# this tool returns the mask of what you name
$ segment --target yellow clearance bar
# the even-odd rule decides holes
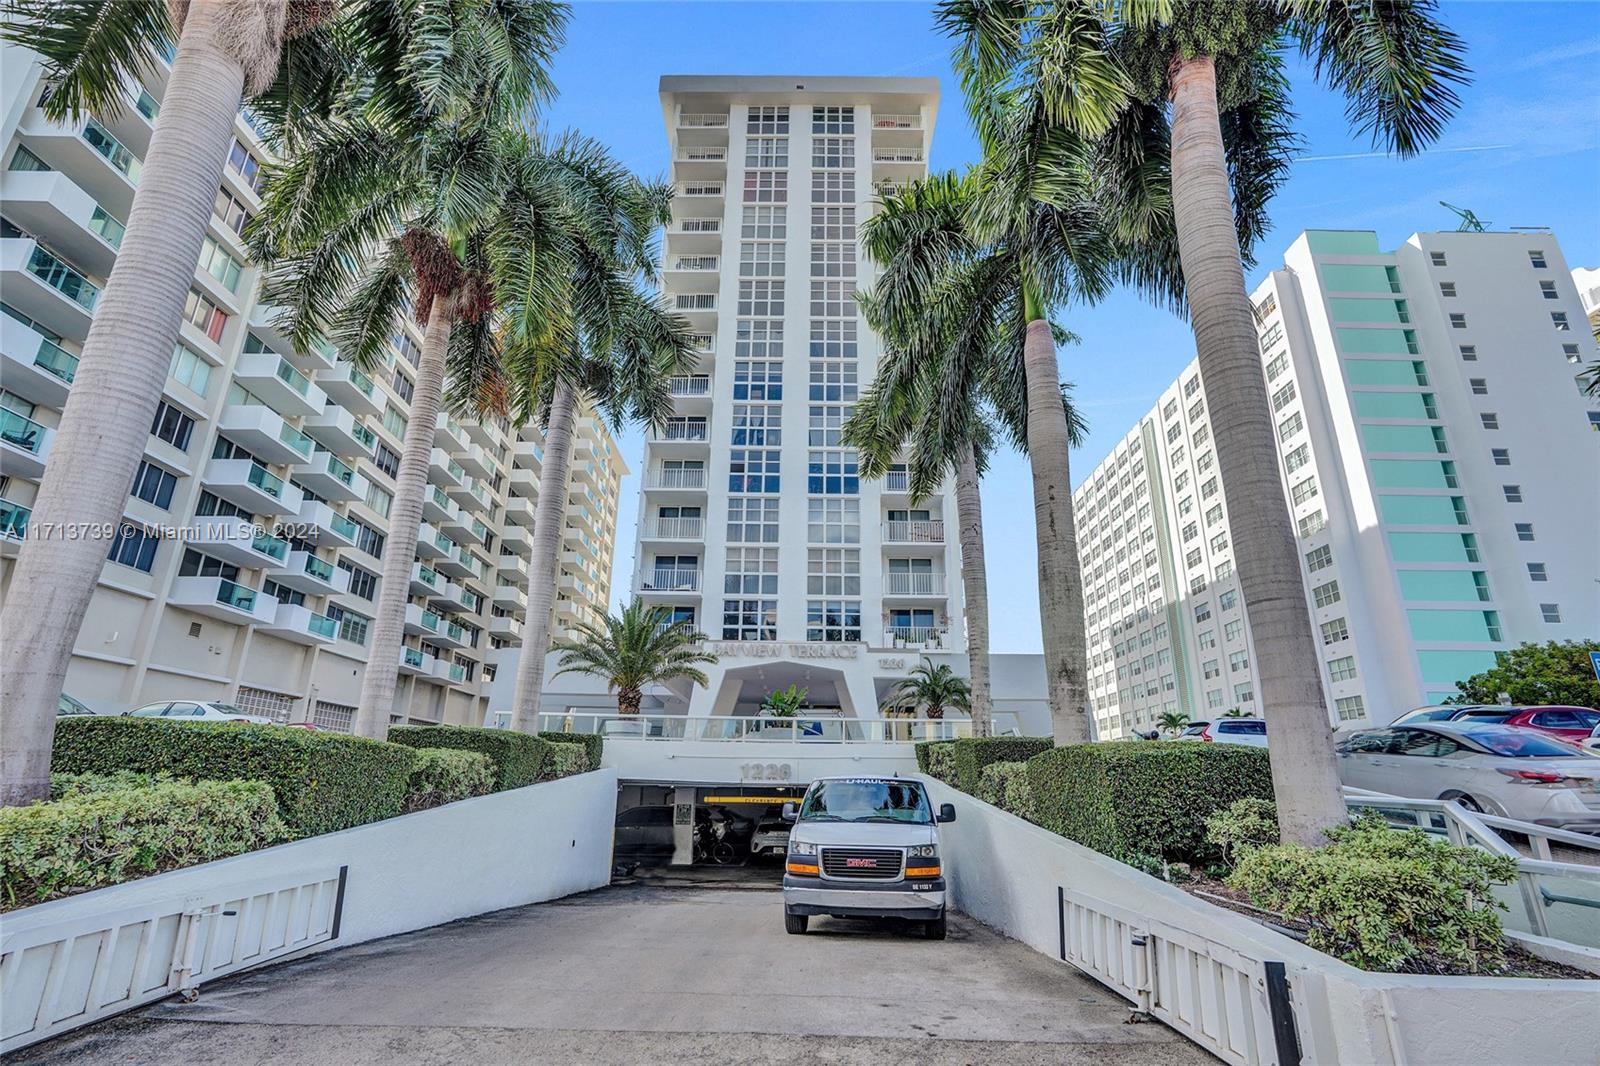
[[[770,805],[799,799],[802,794],[787,796],[713,796],[705,797],[697,802],[703,804],[755,804]]]

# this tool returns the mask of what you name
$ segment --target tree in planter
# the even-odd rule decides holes
[[[810,690],[793,683],[786,688],[773,691],[766,696],[760,708],[762,714],[776,718],[796,718],[804,706]]]
[[[1160,714],[1157,719],[1157,727],[1171,736],[1177,736],[1189,723],[1190,719],[1186,713],[1168,711]]]
[[[1108,5],[1082,0],[1046,5],[1023,1],[1000,10],[947,0],[946,17],[964,27],[976,80],[1040,96],[1050,122],[1097,141],[1103,194],[1124,223],[1171,216],[1206,396],[1216,426],[1216,458],[1230,515],[1236,516],[1235,549],[1241,588],[1252,627],[1263,704],[1274,708],[1269,727],[1284,839],[1316,847],[1326,829],[1346,822],[1319,673],[1312,667],[1318,652],[1307,611],[1293,526],[1282,498],[1273,425],[1243,269],[1250,245],[1263,231],[1264,205],[1282,179],[1294,144],[1281,49],[1296,43],[1321,79],[1348,98],[1350,120],[1398,155],[1410,156],[1436,140],[1458,103],[1454,88],[1468,79],[1459,38],[1437,20],[1431,0],[1359,3],[1342,0],[1241,0],[1230,5],[1181,0],[1166,3]]]
[[[890,690],[889,696],[892,701],[919,711],[928,719],[941,720],[947,708],[971,713],[971,689],[969,683],[946,664],[934,664],[925,658],[921,664],[913,669]]]
[[[1600,710],[1600,682],[1597,678],[1589,655],[1600,651],[1600,641],[1552,641],[1541,644],[1525,643],[1500,655],[1497,666],[1456,683],[1461,694],[1446,702],[1489,704],[1498,703],[1504,693],[1517,705],[1557,705],[1587,707]]]
[[[517,125],[548,89],[543,67],[549,53],[507,54],[497,12],[490,6],[461,21],[446,56],[429,56],[414,74],[417,87],[383,93],[363,81],[329,119],[308,123],[304,143],[290,161],[270,169],[264,209],[248,230],[255,256],[271,266],[264,284],[264,298],[283,307],[284,327],[299,345],[325,333],[357,367],[374,367],[406,302],[425,329],[385,548],[378,604],[353,732],[380,739],[388,729],[398,678],[409,575],[420,524],[436,418],[444,403],[447,365],[453,381],[452,408],[472,414],[504,410],[508,388],[501,357],[506,338],[544,332],[563,311],[563,277],[590,221],[583,215],[615,191],[591,173],[598,147],[572,137],[548,144]],[[564,9],[545,3],[546,38],[557,39]],[[528,247],[547,249],[547,256],[534,257]]]
[[[858,449],[864,477],[886,475],[904,450],[909,449],[908,484],[914,503],[937,489],[948,473],[954,473],[974,735],[987,736],[991,728],[988,604],[980,483],[994,440],[995,404],[1012,405],[1011,427],[1026,425],[1026,400],[1004,368],[1023,359],[1025,325],[1006,303],[1003,294],[953,283],[982,275],[962,268],[986,253],[967,238],[966,214],[972,198],[972,180],[946,174],[926,179],[888,197],[863,227],[863,246],[884,271],[871,291],[856,294],[865,316],[886,343],[876,378],[863,395],[844,431],[844,441]],[[1069,445],[1080,446],[1087,426],[1067,398],[1070,386],[1061,385]],[[1026,431],[1015,442],[1026,449]],[[965,417],[944,417],[955,408]]]
[[[619,615],[608,615],[604,627],[579,622],[579,639],[557,643],[553,649],[559,654],[557,675],[568,672],[582,672],[605,678],[610,691],[616,692],[620,715],[638,715],[644,687],[684,678],[704,687],[710,681],[700,666],[717,663],[717,657],[703,649],[703,636],[684,621],[674,621],[667,608],[647,606],[636,597]]]

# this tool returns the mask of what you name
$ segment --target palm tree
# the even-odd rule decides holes
[[[452,407],[462,413],[502,412],[508,388],[500,361],[503,338],[544,332],[560,313],[561,273],[573,256],[561,254],[579,226],[565,191],[586,179],[597,147],[571,138],[549,145],[519,127],[530,109],[549,93],[546,65],[567,12],[561,5],[543,3],[510,8],[527,23],[508,34],[499,9],[488,5],[457,21],[447,56],[428,55],[415,73],[415,86],[381,92],[366,82],[327,120],[311,122],[299,152],[270,172],[264,209],[248,231],[256,257],[271,267],[264,284],[265,299],[283,307],[283,327],[300,344],[326,332],[348,360],[365,369],[374,366],[406,301],[425,330],[390,520],[369,655],[353,732],[378,739],[386,735],[397,685],[410,571],[418,535],[437,415],[444,403],[447,362],[452,378]],[[525,52],[506,51],[506,37],[536,45]],[[548,259],[528,254],[529,246],[554,243]]]
[[[1282,499],[1275,436],[1243,269],[1250,242],[1264,231],[1250,221],[1280,183],[1294,142],[1281,49],[1296,44],[1318,78],[1347,99],[1347,115],[1357,130],[1401,157],[1413,155],[1435,141],[1458,106],[1455,87],[1468,81],[1461,40],[1437,18],[1433,0],[1240,0],[1226,5],[1194,0],[1116,4],[1074,0],[1065,3],[1008,5],[982,27],[981,39],[996,43],[995,62],[1047,101],[1051,120],[1082,135],[1099,137],[1109,186],[1142,211],[1172,215],[1207,404],[1216,430],[1216,453],[1233,535],[1240,585],[1252,631],[1263,705],[1273,709],[1268,718],[1282,839],[1316,846],[1325,830],[1345,822],[1322,687],[1292,521]]]
[[[617,692],[618,710],[621,715],[638,715],[644,687],[683,678],[703,687],[709,679],[700,666],[714,664],[718,658],[703,649],[703,637],[684,621],[673,621],[670,612],[661,606],[648,607],[636,597],[619,615],[609,614],[603,627],[579,622],[579,639],[557,643],[553,648],[559,655],[557,675],[568,672],[583,672],[605,678],[611,691]]]
[[[947,707],[971,713],[971,688],[967,681],[945,664],[933,665],[930,660],[925,659],[890,690],[889,697],[892,702],[921,711],[929,719],[941,719]]]
[[[1156,724],[1159,728],[1172,736],[1178,735],[1188,724],[1190,720],[1186,713],[1169,711],[1159,714]]]
[[[329,23],[338,8],[331,0],[172,4],[154,0],[9,0],[0,37],[40,54],[52,89],[39,105],[52,121],[76,120],[88,113],[114,116],[129,105],[125,87],[154,71],[158,55],[170,55],[171,72],[115,264],[99,301],[33,511],[31,529],[112,528],[122,519],[123,504],[156,410],[241,100],[250,95],[288,125],[323,102],[322,86],[346,65]],[[0,805],[24,803],[45,797],[56,709],[73,648],[105,561],[105,542],[97,537],[49,538],[39,535],[23,543],[0,624],[7,636],[0,658],[0,689],[6,693],[0,744]],[[369,60],[395,37],[381,33],[364,51]],[[347,47],[358,39],[337,37]]]

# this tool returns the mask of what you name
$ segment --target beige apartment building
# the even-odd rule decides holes
[[[325,344],[298,350],[274,324],[275,311],[258,300],[260,275],[239,234],[259,203],[265,149],[246,110],[239,116],[159,409],[118,530],[107,538],[108,560],[70,662],[66,692],[100,712],[117,712],[166,698],[225,700],[277,719],[348,729],[360,691],[397,473],[422,337],[414,321],[396,321],[383,367],[369,377]],[[34,54],[6,45],[0,65],[0,552],[0,588],[7,584],[100,293],[113,267],[169,69],[158,59],[147,82],[130,85],[123,113],[52,124],[36,105],[48,89]],[[484,720],[494,671],[520,646],[543,443],[540,427],[456,420],[441,413],[435,429],[428,493],[411,578],[396,720],[476,725]],[[585,410],[576,447],[555,611],[555,635],[602,614],[608,601],[619,482],[627,470],[604,423]]]

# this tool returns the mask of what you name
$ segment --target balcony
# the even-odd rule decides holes
[[[508,527],[502,531],[500,542],[503,550],[508,550],[520,556],[525,560],[531,558],[532,544],[532,530],[520,527]]]
[[[677,118],[676,129],[676,140],[680,150],[693,146],[728,145],[729,113],[680,113]]]
[[[423,505],[423,515],[425,520],[442,526],[460,521],[458,507],[441,488],[432,485],[424,494]]]
[[[436,568],[441,572],[457,578],[477,577],[479,570],[478,563],[467,548],[457,545],[453,551],[439,557],[435,563]]]
[[[527,561],[514,554],[502,554],[495,559],[495,572],[497,581],[515,586],[525,590],[529,580]]]
[[[419,561],[413,564],[410,579],[409,590],[412,595],[426,596],[439,591],[450,583],[428,564]]]
[[[885,132],[896,131],[920,131],[922,127],[921,115],[904,114],[874,113],[871,119],[871,126],[875,140]]]
[[[478,521],[457,506],[448,518],[443,520],[439,523],[442,530],[458,543],[469,539],[473,530],[473,524]]]
[[[247,459],[211,459],[201,474],[202,485],[214,494],[253,515],[280,516],[297,515],[305,501],[300,489],[285,482],[262,467]]]
[[[884,477],[881,492],[886,495],[909,495],[909,472],[903,469],[888,471]]]
[[[248,518],[217,516],[197,516],[187,531],[185,546],[217,559],[248,569],[278,568],[284,565],[290,553],[288,541],[265,534]]]
[[[926,157],[921,148],[899,147],[875,147],[873,151],[872,172],[874,180],[900,181],[921,177],[926,172]]]
[[[671,309],[684,316],[692,328],[704,330],[715,325],[719,298],[715,292],[679,292],[671,295]]]
[[[917,544],[942,545],[945,541],[944,523],[940,520],[911,520],[909,521],[889,521],[884,523],[882,529],[882,539],[884,544]]]
[[[435,559],[454,553],[456,546],[450,538],[426,522],[420,524],[415,554],[424,558]]]
[[[467,669],[465,665],[440,659],[435,661],[434,677],[438,682],[456,685],[467,685]]]
[[[332,371],[338,363],[337,349],[324,338],[317,335],[309,346],[303,347],[296,344],[288,329],[287,309],[281,306],[262,303],[255,306],[249,319],[251,332],[272,351],[248,354],[278,354],[305,373]],[[223,227],[225,233],[233,233],[228,227]]]
[[[43,476],[48,455],[52,444],[55,431],[34,420],[25,417],[7,408],[0,408],[0,474],[38,480]]]
[[[83,274],[30,237],[0,238],[0,289],[4,290],[6,303],[53,333],[81,343],[86,337],[101,290]]]
[[[658,567],[642,571],[640,577],[640,593],[696,593],[700,591],[702,572],[699,568],[675,567]]]
[[[31,509],[0,497],[0,556],[13,557],[19,552],[21,541],[25,536],[31,516]]]
[[[335,566],[333,562],[320,558],[308,551],[289,551],[287,558],[281,566],[273,568],[272,577],[280,584],[314,596],[343,595],[349,591],[350,573]]]
[[[473,478],[488,479],[498,467],[483,448],[469,443],[456,456],[458,464]]]
[[[454,418],[444,411],[440,411],[436,417],[434,439],[434,446],[452,454],[466,450],[469,445],[464,429]]]
[[[719,265],[719,256],[710,254],[678,254],[666,261],[665,280],[675,293],[715,293],[720,282]]]
[[[289,425],[281,415],[265,405],[233,403],[224,408],[218,420],[218,432],[266,463],[281,464],[307,463],[313,459],[314,445],[310,437]]]
[[[536,508],[532,501],[522,496],[513,495],[507,498],[504,513],[505,523],[530,528],[534,525]]]
[[[720,249],[723,230],[721,217],[683,217],[672,222],[667,229],[669,248],[672,252],[715,251]]]
[[[78,367],[78,357],[37,331],[8,314],[0,313],[0,350],[3,354],[3,377],[5,389],[30,401],[59,409],[64,406]]]
[[[406,676],[431,675],[436,660],[431,656],[427,655],[417,648],[403,647],[401,651],[399,673]]]
[[[888,625],[884,631],[886,643],[890,646],[907,646],[942,647],[945,642],[945,631],[936,626],[904,625]]]
[[[308,645],[331,645],[337,637],[338,623],[335,619],[315,612],[305,606],[286,603],[278,603],[271,621],[260,625],[259,631],[293,642]]]
[[[528,601],[525,593],[514,585],[508,584],[497,584],[494,589],[492,600],[493,605],[503,609],[526,612]]]
[[[241,355],[236,363],[235,376],[242,385],[277,411],[288,417],[307,417],[320,415],[326,405],[327,395],[303,373],[286,359],[270,351]]]
[[[308,500],[299,508],[296,532],[301,539],[321,547],[352,547],[357,543],[358,529],[353,519],[337,514],[328,504],[314,500]]]
[[[415,604],[407,604],[404,622],[404,632],[408,634],[426,636],[433,640],[444,629],[444,623],[440,615]]]
[[[168,597],[169,605],[236,625],[258,625],[274,622],[279,602],[257,591],[218,576],[184,576],[176,578]]]
[[[292,469],[295,480],[325,499],[346,502],[365,499],[368,487],[367,480],[329,451],[316,450],[310,462],[295,464]]]
[[[656,517],[643,519],[640,529],[641,539],[647,541],[698,541],[704,538],[705,519],[699,517]]]
[[[674,175],[680,180],[724,178],[727,172],[728,150],[725,145],[692,145],[679,148],[674,157]]]
[[[676,410],[681,413],[701,413],[710,411],[713,393],[711,376],[706,374],[677,375],[670,379],[669,388]]]
[[[461,599],[464,590],[459,584],[444,578],[441,573],[437,586],[424,594],[431,609],[440,614],[461,610]]]
[[[442,646],[454,648],[465,648],[471,645],[465,628],[458,622],[446,620],[441,627],[439,632],[430,638],[434,642]]]
[[[331,371],[317,375],[317,382],[325,394],[335,402],[359,417],[376,417],[382,414],[383,407],[377,398],[375,385],[368,376],[347,362],[340,362]]]
[[[504,641],[520,644],[522,631],[522,622],[515,618],[507,616],[495,616],[490,619],[488,625],[489,634]]]
[[[459,488],[465,475],[464,469],[442,448],[436,447],[430,451],[428,478],[429,482],[442,488]]]
[[[461,484],[446,488],[447,493],[463,510],[488,514],[492,508],[488,492],[482,485],[478,484],[462,470],[461,474],[462,478]]]
[[[368,455],[371,446],[365,441],[361,427],[352,414],[336,404],[329,404],[321,412],[306,419],[303,424],[303,431],[327,451],[342,457],[358,457]]]
[[[709,439],[709,425],[705,417],[685,418],[674,417],[651,429],[648,438],[654,449],[694,453],[704,449]]]
[[[684,468],[668,467],[649,470],[644,479],[644,487],[648,490],[666,493],[675,492],[684,492],[702,496],[706,489],[706,472],[704,468]]]
[[[946,574],[939,572],[902,572],[888,571],[883,576],[883,596],[888,597],[898,597],[909,598],[932,597],[941,598],[946,595]]]
[[[109,277],[124,231],[123,224],[62,172],[14,171],[0,173],[0,200],[6,204],[6,218],[24,230],[49,235],[52,244],[63,255],[97,276]]]
[[[537,472],[542,466],[544,451],[542,441],[532,440],[519,440],[514,442],[511,449],[513,471],[523,469]]]
[[[60,124],[46,119],[40,110],[31,110],[26,114],[18,131],[29,148],[55,171],[72,175],[75,182],[91,197],[118,218],[128,219],[143,162],[94,117],[85,117],[74,123]]]
[[[500,454],[506,445],[500,427],[491,421],[469,420],[463,426],[469,439],[493,454]]]

